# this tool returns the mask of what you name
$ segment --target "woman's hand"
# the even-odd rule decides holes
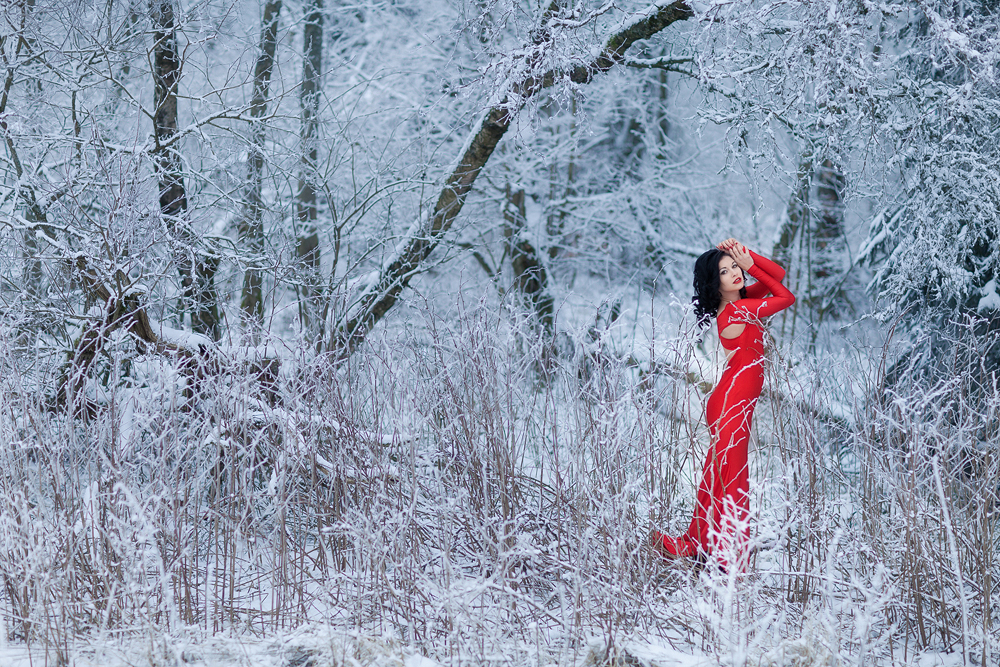
[[[717,245],[717,247],[731,256],[740,268],[745,271],[749,269],[754,263],[753,259],[746,247],[735,239],[729,238]]]
[[[742,244],[734,238],[729,238],[716,245],[718,249],[728,253],[733,247],[738,246],[742,246],[746,251],[746,246]]]

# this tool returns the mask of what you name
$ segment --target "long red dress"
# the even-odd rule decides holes
[[[748,445],[753,413],[763,386],[764,374],[764,334],[760,319],[774,314],[794,304],[795,296],[780,283],[786,272],[775,263],[751,252],[754,263],[748,271],[758,282],[746,288],[747,297],[727,304],[718,316],[718,330],[722,347],[732,352],[721,379],[708,400],[706,412],[711,441],[697,495],[694,515],[686,533],[679,537],[660,536],[664,551],[671,555],[700,557],[715,554],[724,566],[734,557],[738,559],[737,570],[745,569],[746,542],[749,537],[749,504]],[[732,340],[722,336],[722,331],[731,324],[746,324],[742,333]]]

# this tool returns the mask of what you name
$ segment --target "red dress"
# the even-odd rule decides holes
[[[760,319],[774,314],[792,305],[796,297],[780,283],[786,272],[775,263],[751,252],[754,263],[748,271],[758,282],[746,288],[747,297],[727,304],[717,317],[721,345],[732,354],[718,383],[708,401],[706,412],[711,441],[697,495],[695,512],[687,532],[678,538],[661,536],[664,550],[669,554],[681,556],[704,556],[715,552],[724,565],[730,557],[746,555],[745,543],[749,536],[749,505],[748,444],[753,412],[762,389],[764,377],[764,334]],[[734,339],[722,337],[722,331],[731,324],[746,324],[743,332]],[[739,558],[739,570],[745,569],[743,559]]]

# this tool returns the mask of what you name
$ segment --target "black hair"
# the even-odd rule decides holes
[[[706,326],[711,318],[716,316],[721,299],[720,289],[719,262],[729,255],[721,250],[713,248],[700,255],[696,261],[694,269],[694,290],[695,294],[692,300],[699,326]],[[745,298],[747,289],[743,286],[740,290],[740,298]]]

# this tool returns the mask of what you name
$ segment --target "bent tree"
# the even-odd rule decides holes
[[[375,325],[391,310],[410,281],[417,274],[457,218],[481,171],[486,165],[520,109],[534,96],[564,80],[580,85],[589,83],[596,75],[608,71],[625,60],[625,54],[634,43],[649,38],[673,24],[693,16],[693,11],[686,0],[675,0],[674,2],[654,4],[616,29],[606,40],[598,54],[589,62],[565,71],[551,70],[535,75],[530,66],[525,76],[510,83],[501,101],[484,112],[473,126],[457,164],[445,180],[433,209],[404,239],[393,256],[357,298],[341,323],[330,332],[329,349],[340,358],[348,357],[362,342]]]

